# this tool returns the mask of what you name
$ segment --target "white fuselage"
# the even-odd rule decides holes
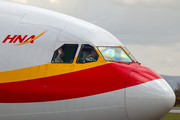
[[[0,120],[148,120],[158,120],[165,116],[174,105],[175,97],[174,92],[163,78],[155,78],[154,72],[137,63],[129,64],[123,64],[121,70],[117,65],[122,63],[107,62],[100,58],[95,65],[88,63],[85,65],[76,64],[76,60],[71,64],[65,64],[61,66],[57,65],[51,63],[54,51],[64,44],[78,44],[79,46],[75,55],[75,59],[78,57],[80,48],[84,43],[93,46],[98,51],[98,46],[124,46],[120,41],[107,31],[101,28],[81,20],[56,12],[44,9],[17,3],[4,1],[0,1],[0,80],[0,94],[4,95],[0,99]],[[84,86],[75,95],[84,94],[86,92],[93,91],[92,89],[82,92],[84,88],[91,84],[91,80],[95,83],[100,81],[105,82],[103,76],[109,76],[108,80],[113,83],[114,76],[111,77],[111,73],[128,74],[123,78],[124,82],[124,87],[114,90],[109,90],[97,94],[85,95],[81,97],[73,97],[66,99],[53,99],[44,100],[44,98],[34,99],[33,97],[25,101],[26,93],[31,95],[32,91],[40,95],[43,94],[49,95],[50,93],[55,95],[60,95],[51,84],[51,79],[46,80],[46,78],[52,77],[59,74],[65,75],[71,73],[67,80],[77,80],[81,77],[78,72],[78,77],[74,74],[78,71],[84,73],[83,71],[91,69],[98,68],[94,76],[99,78],[93,81],[93,79],[90,75],[81,79],[85,81],[89,79],[89,85],[81,82],[76,83]],[[27,81],[29,82],[35,79],[42,80],[42,89],[32,89],[29,92],[27,88],[34,88],[38,83],[27,84],[20,89],[14,85],[20,85]],[[71,83],[67,83],[68,88],[68,92],[66,92],[70,97],[71,93],[68,93],[71,88]],[[13,92],[18,93],[25,95],[18,98]],[[56,92],[54,93],[50,91],[46,92],[49,86]],[[35,40],[27,43],[24,42],[32,39],[35,38]],[[141,81],[137,84],[134,84],[133,80]],[[144,82],[146,75],[149,81]],[[103,85],[98,87],[104,89],[109,86],[103,87]],[[103,67],[111,64],[110,68]],[[113,67],[113,72],[111,71],[111,67]],[[139,68],[141,71],[137,72]],[[77,90],[73,89],[72,92]],[[23,43],[23,45],[17,45]],[[98,69],[103,66],[100,70]],[[126,66],[128,70],[126,71]],[[118,86],[119,84],[114,84]]]

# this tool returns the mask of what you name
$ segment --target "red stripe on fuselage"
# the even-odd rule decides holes
[[[0,103],[17,103],[38,102],[51,101],[77,98],[94,95],[121,89],[126,88],[126,83],[128,87],[133,85],[133,84],[129,85],[130,81],[134,81],[138,78],[132,79],[131,71],[140,66],[134,63],[133,64],[115,63],[111,63],[109,64],[108,64],[92,68],[65,74],[48,77],[38,79],[22,81],[18,82],[6,83],[1,83],[0,86]],[[139,84],[150,81],[156,78],[157,76],[152,79],[151,78],[147,79]],[[148,75],[143,73],[142,73],[142,75]],[[126,79],[131,80],[127,82]],[[130,73],[130,77],[128,77],[129,75]]]
[[[131,71],[131,72],[127,80],[127,82],[126,87],[129,87],[141,84],[157,79],[162,79],[162,77],[150,69],[144,66],[143,67],[139,67]]]

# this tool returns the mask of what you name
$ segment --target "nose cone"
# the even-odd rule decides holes
[[[173,106],[175,102],[175,95],[173,91],[166,81],[163,79],[157,74],[151,70],[147,68],[137,68],[131,72],[127,81],[126,95],[125,99],[126,105],[127,114],[130,120],[159,120],[165,116]]]

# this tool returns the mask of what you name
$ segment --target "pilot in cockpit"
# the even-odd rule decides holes
[[[86,56],[85,61],[88,62],[92,62],[97,61],[97,52],[96,54],[95,50],[92,50],[90,54]]]
[[[58,54],[56,58],[55,59],[55,63],[63,63],[62,57],[63,55],[63,49],[61,47],[58,51]]]

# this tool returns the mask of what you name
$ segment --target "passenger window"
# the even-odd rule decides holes
[[[55,51],[53,56],[52,63],[72,63],[74,59],[74,57],[76,53],[78,46],[77,44],[65,44],[59,48]]]
[[[83,63],[94,62],[98,60],[98,55],[96,51],[92,46],[88,45],[83,45],[79,54],[77,61],[77,63]]]

